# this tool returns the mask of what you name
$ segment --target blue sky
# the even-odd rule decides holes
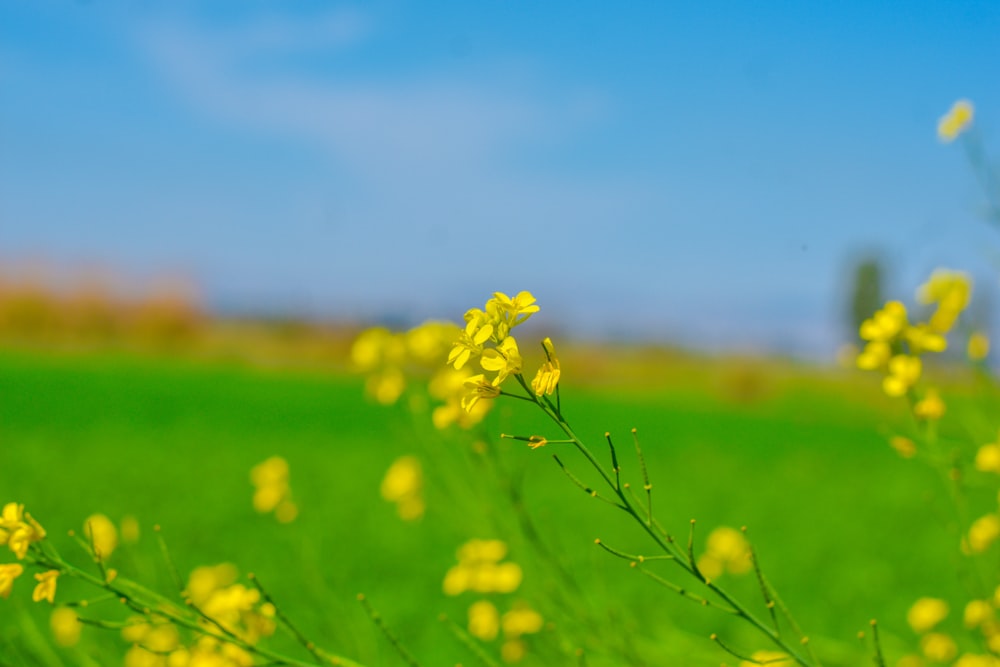
[[[179,272],[191,276],[218,308],[352,317],[458,317],[496,291],[533,290],[553,328],[589,335],[668,339],[706,347],[778,348],[814,355],[832,351],[840,337],[844,271],[854,253],[876,247],[890,256],[896,293],[906,297],[935,266],[962,267],[995,284],[990,258],[1000,239],[978,216],[982,199],[957,145],[943,146],[935,136],[936,121],[958,97],[977,103],[977,132],[994,148],[1000,116],[1000,3],[850,3],[472,2],[74,2],[4,0],[0,4],[0,261],[43,260],[59,266],[106,265],[136,278]]]

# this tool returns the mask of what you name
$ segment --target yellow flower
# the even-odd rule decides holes
[[[890,445],[902,458],[912,458],[916,453],[916,445],[912,440],[903,436],[895,436],[890,439]]]
[[[526,634],[532,634],[540,632],[544,624],[544,620],[540,614],[522,602],[504,614],[502,620],[502,626],[505,636],[512,637],[517,637]]]
[[[386,500],[397,504],[397,511],[403,520],[414,520],[422,516],[424,508],[422,496],[423,479],[420,461],[413,456],[402,456],[391,465],[382,481],[380,489],[382,497]]]
[[[922,368],[921,360],[917,357],[900,354],[891,358],[889,362],[889,375],[883,380],[883,389],[887,395],[897,397],[905,395],[920,377]]]
[[[466,411],[462,406],[462,399],[466,393],[465,382],[472,374],[468,369],[457,371],[447,365],[432,376],[428,389],[431,396],[440,400],[445,401],[444,405],[436,406],[432,412],[432,421],[435,427],[443,430],[456,423],[460,428],[468,429],[481,421],[489,411],[493,404],[489,401],[477,403],[471,411]]]
[[[468,627],[470,634],[484,641],[492,641],[497,637],[499,630],[499,615],[495,606],[487,600],[480,600],[471,605],[468,611]]]
[[[988,443],[979,448],[976,455],[975,462],[976,469],[985,472],[992,472],[1000,474],[1000,443]]]
[[[489,300],[486,305],[486,311],[498,323],[497,332],[497,340],[501,341],[508,336],[511,329],[529,319],[532,314],[539,311],[539,307],[533,303],[537,300],[530,292],[522,291],[512,298],[501,292],[494,293],[494,298]]]
[[[484,370],[499,373],[493,384],[500,386],[508,376],[520,374],[522,369],[522,359],[515,338],[511,336],[504,339],[496,348],[485,350],[482,354],[480,362]]]
[[[951,329],[960,314],[970,303],[972,288],[972,282],[968,274],[962,272],[939,269],[934,271],[928,281],[918,289],[918,299],[924,304],[936,304],[937,308],[930,320],[929,325],[931,329],[941,333],[946,333]]]
[[[447,358],[447,363],[453,366],[456,370],[460,370],[472,357],[481,355],[483,351],[483,345],[494,335],[494,328],[488,316],[484,311],[477,309],[470,309],[465,315],[466,326],[459,336],[459,340],[455,342]]]
[[[986,655],[964,654],[954,663],[953,667],[998,667],[1000,660],[993,656]]]
[[[957,647],[953,639],[949,636],[942,633],[930,633],[922,638],[920,643],[921,649],[925,656],[929,659],[936,662],[949,662],[957,655]]]
[[[882,309],[873,314],[872,318],[866,320],[860,325],[859,334],[863,340],[889,342],[896,338],[907,325],[907,314],[905,306],[900,301],[888,301]]]
[[[919,418],[927,420],[939,420],[944,414],[946,410],[946,406],[935,389],[932,388],[927,390],[923,398],[914,405],[914,413]]]
[[[971,629],[978,627],[993,617],[993,610],[992,606],[989,602],[982,600],[972,600],[966,606],[964,611],[963,620],[966,627]]]
[[[54,602],[54,598],[56,591],[56,585],[57,579],[60,573],[58,570],[50,570],[43,573],[35,574],[35,579],[39,582],[34,589],[32,596],[33,601],[37,601],[47,600],[50,604]]]
[[[251,481],[255,487],[253,498],[253,505],[255,510],[260,513],[274,512],[278,521],[284,523],[292,521],[297,515],[298,509],[292,501],[289,480],[289,467],[287,461],[281,457],[275,456],[269,458],[252,468],[250,474]]]
[[[980,553],[986,550],[1000,535],[1000,517],[994,514],[987,514],[973,522],[969,529],[968,540],[968,547],[972,553]]]
[[[519,662],[523,659],[527,652],[527,648],[525,642],[518,638],[511,638],[504,641],[501,647],[501,656],[505,663],[514,663]]]
[[[974,361],[980,361],[984,359],[989,355],[990,343],[988,336],[984,333],[978,331],[971,334],[967,346],[967,354],[969,358]]]
[[[913,630],[918,633],[923,633],[933,628],[947,616],[949,608],[946,602],[940,599],[924,597],[919,599],[912,605],[907,614],[907,621]]]
[[[545,395],[551,395],[554,391],[559,381],[561,372],[559,361],[555,354],[554,346],[550,338],[547,337],[543,339],[542,344],[546,354],[547,360],[537,372],[531,384],[532,388],[537,396]]]
[[[974,116],[974,107],[972,103],[965,99],[960,99],[954,103],[947,113],[939,120],[937,130],[939,138],[944,142],[951,142],[972,124]]]
[[[76,645],[80,637],[82,626],[75,611],[68,607],[60,607],[53,610],[50,620],[50,626],[55,640],[60,646],[69,647]]]
[[[740,667],[754,667],[765,664],[769,667],[793,667],[794,663],[787,655],[781,652],[766,650],[760,650],[754,652],[751,656],[752,661],[741,661]]]
[[[904,335],[909,345],[912,354],[921,354],[925,352],[932,352],[939,353],[944,351],[947,347],[947,342],[943,335],[931,329],[931,327],[925,324],[919,324],[906,328]]]
[[[117,546],[118,542],[117,528],[104,514],[94,514],[86,519],[84,523],[84,534],[92,545],[97,558],[106,561]]]
[[[0,564],[0,597],[7,599],[12,591],[13,581],[23,573],[23,567],[19,564],[14,563],[10,564]]]
[[[481,398],[489,399],[493,399],[500,395],[500,389],[498,385],[495,381],[491,382],[487,380],[483,374],[480,374],[469,377],[464,383],[466,392],[461,401],[461,407],[470,413]]]
[[[725,571],[735,574],[742,574],[752,570],[752,562],[750,558],[750,546],[742,532],[731,527],[721,526],[711,532],[706,541],[706,552],[698,561],[699,570],[707,577],[711,578],[719,576]]]
[[[381,405],[391,405],[395,403],[405,390],[406,386],[405,376],[402,371],[394,367],[389,367],[370,376],[366,381],[365,389],[367,394],[372,397]]]
[[[866,370],[875,370],[884,366],[888,361],[891,355],[891,348],[888,342],[882,341],[872,341],[867,343],[864,349],[858,356],[856,362],[859,369]]]

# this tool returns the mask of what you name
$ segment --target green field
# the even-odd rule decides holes
[[[458,437],[440,435],[399,407],[384,408],[365,400],[362,380],[345,373],[260,370],[246,366],[111,354],[65,355],[7,350],[0,357],[0,502],[21,501],[43,524],[62,554],[83,563],[86,556],[66,534],[92,513],[138,517],[144,533],[137,545],[121,547],[111,562],[123,576],[171,589],[150,528],[159,523],[180,571],[226,561],[258,574],[283,609],[318,644],[370,666],[403,664],[354,598],[363,591],[422,665],[477,664],[438,619],[442,612],[462,622],[474,595],[447,598],[440,587],[458,546],[474,536],[504,538],[526,575],[516,596],[530,601],[552,625],[534,641],[524,664],[569,664],[573,648],[584,647],[591,665],[619,664],[614,655],[631,655],[633,665],[715,665],[732,660],[706,639],[714,631],[746,651],[770,647],[741,623],[681,599],[594,546],[597,537],[627,552],[651,554],[654,549],[626,516],[576,489],[550,458],[559,445],[532,451],[498,433],[545,433],[546,424],[523,403],[508,400],[489,417],[482,432],[522,487],[526,511],[579,592],[561,583],[521,536],[492,459],[474,453]],[[906,419],[901,407],[880,396],[874,376],[758,361],[735,373],[725,361],[684,362],[678,371],[667,358],[646,369],[642,382],[574,383],[573,368],[566,364],[561,400],[577,432],[603,458],[605,430],[619,441],[625,473],[640,481],[628,429],[638,427],[653,483],[656,513],[672,532],[686,539],[689,519],[696,518],[702,536],[715,525],[747,526],[766,572],[806,631],[831,659],[824,664],[868,664],[855,634],[878,616],[890,656],[915,643],[905,621],[906,608],[919,596],[931,595],[962,603],[964,593],[956,576],[957,542],[941,480],[921,462],[903,460],[886,445],[887,436]],[[117,665],[127,646],[115,632],[88,627],[76,649],[60,649],[49,640],[47,605],[30,602],[30,583],[19,580],[10,599],[0,603],[0,665]],[[253,512],[249,469],[272,454],[287,458],[300,517],[287,526]],[[420,457],[426,476],[427,514],[417,522],[403,523],[379,494],[380,479],[393,459],[408,452]],[[726,580],[726,585],[763,610],[752,575]],[[576,451],[559,452],[575,474],[596,485]],[[61,583],[57,603],[93,594],[68,580]],[[298,657],[309,657],[285,637],[273,642]],[[91,608],[93,615],[123,616],[109,603]],[[668,563],[661,573],[688,585]],[[753,386],[752,392],[726,390],[732,384]],[[599,634],[617,649],[592,641]]]

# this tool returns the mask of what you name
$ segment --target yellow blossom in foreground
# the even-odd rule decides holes
[[[423,481],[422,469],[419,460],[413,456],[402,456],[391,465],[382,481],[380,489],[382,497],[388,501],[396,503],[399,516],[405,520],[415,520],[424,514],[424,503],[422,495]]]
[[[889,344],[883,341],[870,341],[858,356],[856,362],[859,369],[866,370],[875,370],[885,366],[891,356],[891,348]]]
[[[559,381],[561,373],[560,363],[555,353],[554,346],[550,338],[547,337],[543,339],[542,343],[547,359],[543,364],[536,374],[531,384],[533,390],[537,396],[546,395],[551,395],[554,391]]]
[[[903,458],[912,458],[916,453],[916,444],[910,439],[903,436],[893,436],[889,442],[890,446]]]
[[[967,346],[967,354],[970,360],[976,361],[980,361],[984,359],[989,355],[990,345],[989,339],[985,333],[976,331],[970,335]]]
[[[942,633],[930,633],[921,638],[920,645],[922,651],[927,658],[936,662],[947,662],[953,659],[957,654],[957,646],[951,637]]]
[[[435,427],[443,430],[454,424],[464,429],[468,429],[481,421],[492,407],[493,403],[489,401],[481,401],[476,403],[471,410],[465,410],[462,406],[462,400],[467,393],[465,382],[472,374],[469,370],[465,369],[458,371],[450,367],[445,367],[438,371],[432,378],[428,387],[429,392],[432,397],[444,401],[444,405],[437,406],[432,412],[432,421]]]
[[[893,397],[903,396],[917,381],[921,375],[922,365],[920,358],[901,354],[891,358],[889,362],[889,375],[883,380],[883,388],[886,394]]]
[[[32,596],[33,601],[37,601],[47,600],[50,604],[54,602],[54,598],[56,590],[57,579],[60,573],[58,570],[50,570],[46,572],[35,574],[35,579],[39,582],[34,589]]]
[[[970,126],[974,118],[974,107],[972,103],[964,98],[956,101],[944,116],[942,116],[938,123],[937,132],[941,141],[946,142],[951,142]]]
[[[13,581],[23,573],[23,568],[20,564],[15,563],[11,564],[0,564],[0,597],[7,599],[12,591]]]
[[[907,614],[907,621],[913,630],[918,633],[924,633],[936,626],[948,615],[949,607],[945,601],[935,598],[924,597],[919,599],[912,605]]]
[[[711,579],[719,576],[727,571],[732,574],[743,574],[750,571],[753,565],[750,556],[750,546],[742,532],[731,527],[721,526],[711,532],[706,541],[706,551],[698,560],[697,565],[702,574]]]
[[[966,605],[963,616],[963,622],[967,628],[975,628],[992,619],[993,615],[993,607],[989,602],[982,600],[972,600]]]
[[[16,503],[7,503],[0,514],[0,545],[6,544],[11,552],[20,560],[24,558],[31,544],[44,539],[46,535],[44,528],[28,513],[24,511],[24,505]]]
[[[795,663],[784,653],[770,650],[760,650],[755,652],[750,656],[753,661],[740,661],[740,667],[758,667],[762,664],[766,664],[769,667],[793,667]]]
[[[76,645],[80,637],[82,626],[75,611],[67,606],[54,609],[50,617],[50,626],[55,640],[60,646],[69,647]]]
[[[864,321],[859,328],[859,334],[862,339],[868,341],[874,341],[889,342],[896,338],[904,329],[907,325],[907,314],[905,306],[900,301],[889,301],[870,318]]]
[[[109,518],[102,514],[95,514],[84,520],[84,534],[93,547],[96,557],[102,560],[107,560],[118,545],[118,534],[115,525]]]
[[[529,292],[523,291],[512,298],[501,292],[494,292],[494,298],[489,300],[486,305],[486,312],[498,323],[497,330],[497,340],[501,341],[508,336],[511,329],[527,320],[534,313],[539,311],[539,306],[535,305],[536,298]]]
[[[986,550],[1000,535],[1000,518],[995,514],[989,514],[975,520],[970,527],[968,535],[968,544],[969,550],[973,553],[980,553]]]
[[[918,418],[928,420],[940,420],[946,411],[946,406],[935,389],[932,388],[927,390],[923,398],[914,405],[914,413]]]
[[[498,386],[504,382],[508,376],[520,374],[522,369],[522,358],[519,351],[516,340],[512,335],[502,341],[497,347],[485,350],[482,354],[480,361],[483,370],[499,373],[493,383]]]
[[[457,370],[461,370],[469,360],[482,354],[484,345],[494,335],[494,328],[487,315],[484,311],[477,309],[470,309],[465,315],[466,326],[459,336],[448,355],[447,362]]]
[[[1000,667],[1000,659],[987,655],[963,654],[951,667]]]
[[[486,379],[485,375],[480,374],[469,377],[464,383],[466,392],[461,401],[461,405],[467,412],[471,412],[482,398],[493,399],[500,395],[500,388],[497,384]]]
[[[471,605],[468,611],[468,629],[470,634],[484,641],[492,641],[498,636],[499,630],[499,615],[495,606],[487,600],[481,600]]]

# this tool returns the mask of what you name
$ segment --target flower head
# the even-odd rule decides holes
[[[58,570],[50,570],[45,572],[33,575],[38,582],[33,592],[32,598],[35,602],[46,600],[50,603],[54,603],[54,598],[56,591],[56,585],[57,579],[60,573]]]
[[[23,566],[17,563],[10,564],[0,564],[0,597],[4,598],[8,598],[11,592],[14,580],[23,573]]]
[[[974,106],[970,101],[963,99],[956,101],[946,114],[939,121],[937,131],[940,139],[945,142],[951,142],[972,124],[974,116]]]
[[[924,597],[919,599],[912,605],[907,614],[907,621],[913,630],[918,633],[923,633],[929,631],[939,623],[948,615],[949,609],[947,603],[943,600],[935,598]]]

